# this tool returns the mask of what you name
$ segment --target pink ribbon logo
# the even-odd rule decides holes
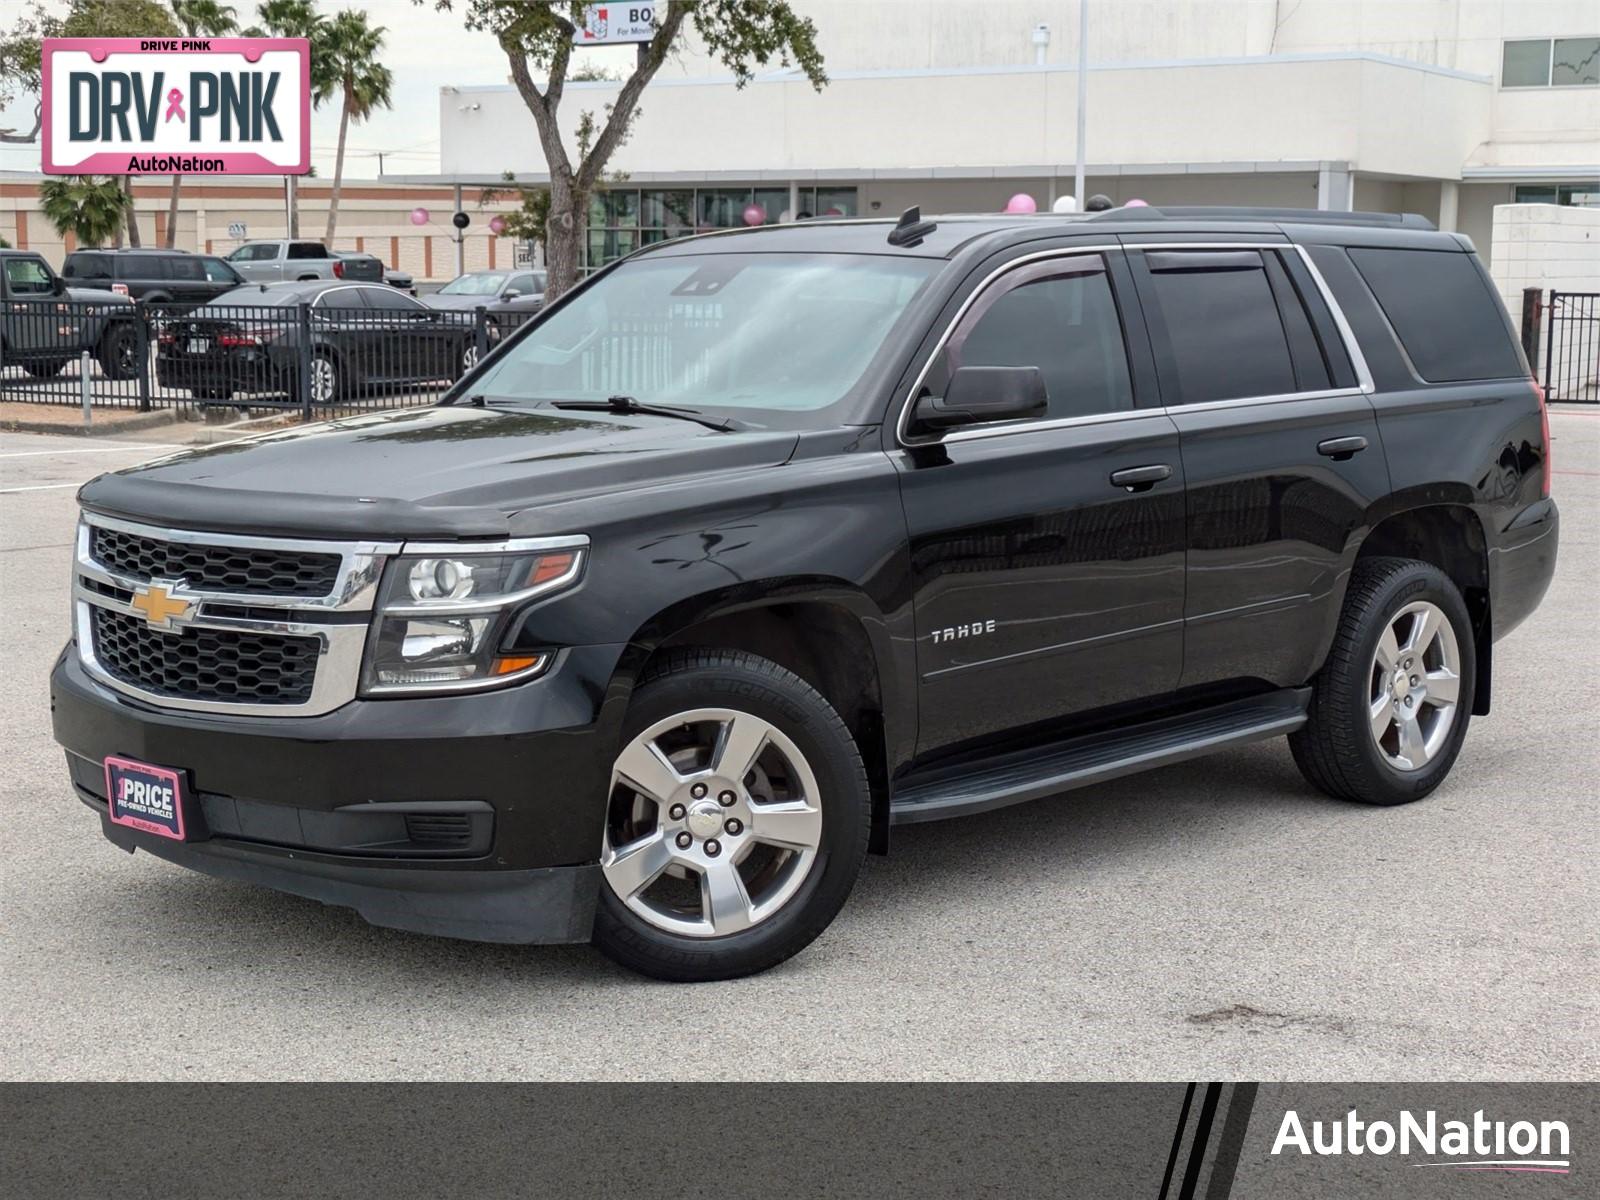
[[[173,88],[168,95],[169,105],[163,121],[169,122],[175,117],[181,121],[187,119],[182,106],[183,94],[179,88]]]

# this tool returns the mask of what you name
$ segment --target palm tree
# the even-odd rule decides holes
[[[46,179],[39,185],[40,205],[46,217],[64,238],[70,231],[83,246],[98,246],[116,236],[122,226],[131,202],[118,177],[100,178],[92,176],[65,176]]]
[[[335,164],[324,242],[331,247],[336,227],[348,126],[351,120],[360,121],[367,119],[375,109],[391,107],[392,73],[377,60],[383,51],[384,26],[371,27],[364,12],[346,8],[327,24],[324,50],[330,78],[324,80],[325,90],[314,93],[319,104],[342,91],[342,105]]]
[[[326,32],[328,24],[314,9],[313,0],[266,0],[260,6],[258,13],[262,28],[252,27],[243,31],[244,36],[264,36],[268,34],[279,37],[306,38],[310,44],[310,61],[309,66],[311,91],[319,106],[324,94],[331,95],[333,76],[326,51]],[[288,236],[296,239],[299,235],[298,190],[291,185],[289,193],[289,209]]]
[[[218,4],[213,0],[169,0],[174,15],[184,36],[191,38],[204,36],[219,37],[235,32],[238,28],[235,7]],[[182,174],[173,174],[171,182],[171,190],[165,244],[168,249],[174,247],[180,202]]]

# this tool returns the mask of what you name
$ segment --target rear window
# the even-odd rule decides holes
[[[1347,252],[1373,293],[1419,375],[1428,382],[1452,382],[1520,377],[1525,372],[1507,325],[1488,286],[1472,257],[1464,252],[1353,247]]]
[[[329,257],[329,253],[321,243],[309,242],[294,242],[289,245],[287,258],[302,260],[309,259],[325,259]]]

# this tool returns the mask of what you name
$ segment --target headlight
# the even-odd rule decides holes
[[[502,639],[512,619],[526,602],[573,585],[581,574],[587,538],[560,538],[508,543],[481,554],[453,545],[412,546],[389,563],[374,620],[363,675],[364,694],[478,690],[530,678],[548,668],[553,653],[502,653]]]

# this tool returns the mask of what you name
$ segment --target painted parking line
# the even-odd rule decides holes
[[[103,453],[120,453],[184,448],[182,444],[140,444],[126,446],[92,447],[37,451],[0,453],[0,459]]]
[[[44,485],[35,485],[0,489],[0,495],[48,490],[75,489],[84,485],[80,482],[62,484]]]

